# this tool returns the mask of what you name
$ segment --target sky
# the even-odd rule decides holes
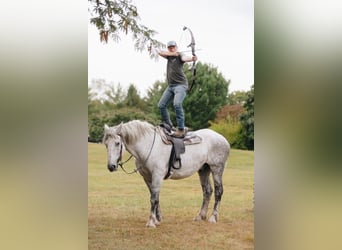
[[[254,83],[254,0],[175,0],[171,1],[159,0],[137,0],[132,2],[137,7],[140,18],[140,23],[156,31],[155,38],[165,44],[170,40],[174,40],[178,43],[180,52],[190,43],[190,39],[183,29],[184,25],[192,29],[195,39],[198,59],[202,63],[206,63],[216,67],[226,80],[230,80],[229,93],[239,90],[247,92]],[[157,61],[149,57],[148,51],[139,52],[134,49],[134,44],[131,35],[121,34],[121,40],[117,43],[111,40],[106,44],[100,42],[98,30],[93,25],[88,24],[88,83],[90,87],[92,80],[103,79],[107,82],[115,85],[119,83],[125,90],[132,82],[136,87],[141,95],[145,95],[147,91],[157,80],[164,81],[166,70],[166,60],[160,57]]]

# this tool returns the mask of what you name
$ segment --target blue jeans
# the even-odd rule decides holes
[[[176,116],[177,125],[179,129],[184,129],[185,125],[184,111],[183,110],[182,104],[185,97],[187,93],[187,87],[186,85],[174,84],[170,84],[172,85],[168,85],[163,94],[158,104],[158,107],[161,113],[162,122],[165,122],[171,125],[172,125],[167,107],[171,100],[173,99],[173,105],[175,110]]]

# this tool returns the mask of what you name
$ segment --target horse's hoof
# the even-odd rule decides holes
[[[146,227],[151,228],[156,228],[156,226],[153,222],[149,221],[148,223],[147,221]]]
[[[201,221],[206,219],[207,218],[200,216],[202,215],[198,215],[192,220],[197,221]]]
[[[215,215],[212,215],[208,220],[209,223],[217,223],[217,219]]]

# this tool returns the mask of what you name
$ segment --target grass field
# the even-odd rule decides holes
[[[211,224],[206,221],[197,222],[191,221],[198,213],[202,200],[202,192],[197,174],[183,180],[170,180],[164,181],[160,196],[160,202],[163,219],[161,225],[153,229],[145,227],[150,211],[149,193],[142,178],[139,174],[126,175],[120,168],[117,172],[111,173],[106,168],[106,150],[104,145],[88,143],[88,249],[153,249],[184,249],[188,250],[195,249],[230,249],[234,250],[249,249],[254,249],[254,218],[253,207],[254,163],[254,152],[238,150],[232,150],[224,173],[223,180],[224,191],[220,209],[219,220],[217,224]],[[134,170],[134,161],[132,160],[126,165],[128,170]],[[214,194],[209,207],[208,218],[214,203]],[[124,159],[128,158],[127,154]]]

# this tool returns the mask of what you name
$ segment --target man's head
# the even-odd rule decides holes
[[[167,44],[167,48],[170,50],[172,50],[178,47],[177,46],[177,45],[175,41],[169,41]]]

